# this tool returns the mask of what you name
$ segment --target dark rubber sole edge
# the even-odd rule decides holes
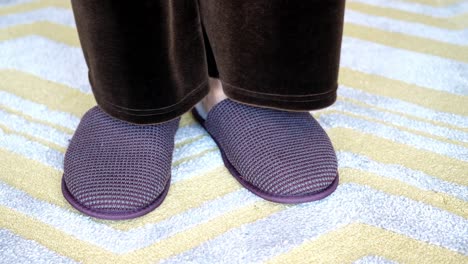
[[[204,119],[200,116],[195,108],[192,109],[192,114],[197,122],[208,132],[217,145],[220,150],[223,162],[226,167],[233,177],[244,187],[251,192],[260,197],[266,200],[273,202],[287,204],[293,204],[309,202],[318,200],[322,199],[326,197],[335,191],[338,185],[339,181],[339,176],[338,172],[333,182],[324,190],[318,193],[314,193],[309,195],[297,196],[280,196],[276,195],[263,191],[257,187],[242,179],[241,175],[229,161],[226,156],[223,150],[214,137],[212,137],[210,133],[206,128],[204,124]]]
[[[169,178],[168,182],[165,187],[163,191],[154,202],[142,209],[137,211],[126,213],[115,213],[101,212],[90,209],[84,206],[78,202],[70,192],[67,187],[64,178],[62,177],[61,187],[63,195],[68,202],[77,210],[89,216],[101,219],[110,220],[124,220],[136,218],[144,215],[152,211],[160,205],[164,200],[169,190],[171,179]]]

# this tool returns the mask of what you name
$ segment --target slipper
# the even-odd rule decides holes
[[[192,113],[197,121],[206,129],[219,147],[224,164],[239,183],[255,194],[269,201],[281,203],[302,203],[321,199],[331,194],[337,187],[339,179],[336,155],[330,140],[326,133],[315,119],[307,112],[292,112],[256,107],[235,102],[229,99],[225,99],[213,107],[208,113],[204,112],[200,104],[193,108]]]
[[[169,189],[172,158],[174,146],[174,138],[180,118],[163,123],[151,125],[138,125],[129,123],[113,118],[96,106],[88,111],[83,117],[72,139],[65,155],[64,164],[64,172],[62,180],[62,192],[67,201],[78,210],[90,216],[103,219],[120,220],[134,218],[148,213],[160,205],[164,199]]]

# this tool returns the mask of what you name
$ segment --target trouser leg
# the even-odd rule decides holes
[[[344,14],[344,0],[297,0],[293,1],[277,0],[200,0],[202,20],[217,68],[224,90],[228,97],[247,104],[291,110],[313,110],[331,105],[336,99],[336,94]]]
[[[206,57],[200,20],[198,4],[197,0],[137,0],[133,1],[95,0],[72,0],[72,4],[81,44],[89,70],[89,79],[97,102],[104,111],[117,118],[134,123],[157,123],[175,118],[186,112],[208,92],[208,77]]]

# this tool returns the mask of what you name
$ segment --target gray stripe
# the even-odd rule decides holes
[[[386,258],[379,256],[366,256],[364,257],[359,259],[352,263],[355,264],[397,264],[398,262],[386,259]]]
[[[341,151],[336,154],[339,160],[339,168],[351,168],[366,171],[388,178],[395,179],[423,190],[438,192],[447,194],[468,202],[468,186],[459,185],[454,183],[448,182],[426,174],[420,171],[410,169],[398,164],[385,164],[374,161],[367,157],[349,152],[343,152]]]
[[[0,124],[6,126],[10,129],[23,133],[27,134],[34,137],[53,143],[63,147],[67,146],[70,139],[71,139],[71,135],[60,131],[46,125],[36,123],[28,121],[21,117],[16,115],[10,114],[1,110],[0,111]]]
[[[64,155],[60,152],[49,148],[39,143],[32,141],[28,140],[21,136],[13,134],[9,134],[5,133],[1,128],[0,131],[0,148],[2,148],[12,152],[23,156],[39,162],[56,169],[62,171],[63,169],[63,159]]]
[[[449,128],[436,125],[429,123],[407,118],[406,117],[388,112],[381,111],[370,108],[357,105],[353,103],[338,100],[332,107],[328,108],[330,110],[334,109],[346,112],[355,114],[362,115],[373,118],[386,123],[405,127],[406,128],[430,134],[457,141],[468,142],[468,133],[462,131],[450,129]]]
[[[325,115],[321,115],[319,119],[320,119],[322,126],[329,128],[338,127],[350,128],[365,133],[370,134],[401,143],[420,149],[425,150],[443,155],[463,161],[468,161],[468,149],[462,146],[447,143],[407,132],[388,126],[367,121],[363,119],[351,117],[339,114],[327,114]]]
[[[88,79],[88,70],[80,47],[72,47],[62,43],[56,42],[40,36],[33,35],[0,42],[0,69],[13,69],[38,76],[43,79],[53,81],[79,90],[85,93],[92,93]]]
[[[444,123],[459,127],[468,128],[468,118],[459,115],[437,111],[404,101],[397,99],[371,94],[358,89],[352,88],[345,86],[341,86],[338,90],[338,94],[343,97],[358,100],[375,107],[383,108],[394,111],[414,116],[421,118]]]
[[[350,68],[370,74],[378,75],[425,87],[460,95],[468,95],[468,78],[465,77],[468,70],[468,64],[461,62],[431,55],[391,47],[350,37],[344,37],[342,47],[341,66]]]
[[[11,7],[17,5],[23,4],[26,3],[32,2],[35,0],[2,0],[0,3],[0,7],[2,8],[7,7]]]
[[[384,30],[394,32],[398,32],[409,35],[436,40],[436,41],[445,42],[457,45],[468,45],[468,30],[457,30],[457,31],[439,28],[418,23],[413,23],[384,17],[365,14],[348,9],[345,14],[345,23],[352,23],[365,26]]]
[[[441,7],[436,7],[428,5],[417,3],[398,0],[397,1],[379,0],[348,0],[351,2],[359,2],[380,7],[384,7],[391,8],[414,13],[418,14],[422,14],[433,17],[449,18],[456,15],[463,14],[468,11],[468,2],[464,1],[458,1],[458,3],[453,4]]]
[[[349,224],[359,222],[389,230],[427,243],[449,249],[467,255],[468,251],[467,244],[468,220],[423,203],[400,196],[393,196],[367,187],[354,184],[341,184],[331,196],[319,201],[289,207],[285,210],[274,214],[268,217],[232,230],[193,249],[166,260],[167,263],[238,263],[258,263],[297,247],[307,240],[312,240],[331,231],[336,230]]]
[[[0,262],[3,263],[22,264],[20,263],[29,264],[33,263],[36,264],[61,263],[77,263],[77,262],[56,253],[36,242],[31,240],[27,240],[5,229],[0,229]]]
[[[69,9],[51,7],[39,9],[28,12],[24,12],[1,16],[0,23],[0,29],[23,24],[28,24],[45,21],[63,25],[68,26],[74,27],[75,23],[72,11]]]
[[[208,201],[197,208],[192,208],[184,212],[157,223],[150,224],[127,231],[121,231],[113,229],[105,224],[94,221],[90,221],[90,218],[78,213],[43,202],[39,201],[23,192],[15,189],[0,181],[0,204],[13,209],[49,225],[77,238],[85,241],[115,253],[122,254],[143,248],[164,239],[197,225],[224,214],[260,200],[261,199],[244,189],[230,193],[226,195],[210,201]]]
[[[0,90],[0,104],[13,110],[20,112],[37,120],[44,121],[49,123],[54,124],[74,130],[77,126],[80,120],[79,118],[69,113],[58,111],[53,110],[49,109],[46,105],[36,103],[22,98],[10,93]]]

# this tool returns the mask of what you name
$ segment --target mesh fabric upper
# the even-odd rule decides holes
[[[137,125],[118,120],[106,114],[98,107],[94,107],[84,115],[71,141],[65,156],[64,165],[64,181],[70,193],[80,204],[92,210],[100,212],[129,212],[139,210],[151,204],[163,191],[170,177],[172,156],[174,145],[174,136],[178,126],[179,119],[172,120],[161,124],[149,125]]]
[[[216,105],[209,113],[205,124],[207,129],[221,147],[229,161],[245,181],[270,194],[288,196],[295,196],[312,194],[322,191],[330,185],[337,175],[337,164],[336,155],[328,136],[315,119],[308,112],[289,112],[248,106],[227,99]]]

